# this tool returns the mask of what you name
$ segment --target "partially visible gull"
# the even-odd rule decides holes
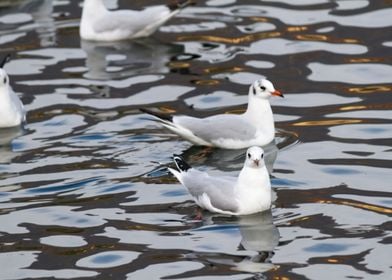
[[[8,53],[0,63],[0,128],[20,126],[25,120],[25,111],[24,107],[22,103],[11,87],[9,77],[5,69],[4,70],[4,65],[10,60],[10,56]]]
[[[103,0],[85,0],[84,2],[80,26],[80,35],[82,39],[96,41],[116,41],[150,36],[153,33],[162,25],[176,14],[183,8],[192,3],[190,0],[180,0],[174,1],[170,4],[166,5],[159,5],[147,7],[141,11],[131,10],[121,10],[109,11],[105,6]]]

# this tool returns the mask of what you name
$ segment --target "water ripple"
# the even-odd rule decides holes
[[[390,183],[391,130],[390,125],[390,47],[391,7],[381,1],[278,0],[268,1],[205,0],[181,11],[150,38],[119,42],[102,43],[79,40],[81,1],[1,1],[0,18],[0,42],[2,54],[11,53],[13,59],[5,65],[13,88],[25,105],[28,113],[24,129],[0,129],[0,185],[1,279],[62,278],[142,279],[146,278],[265,279],[307,278],[312,279],[359,277],[387,279],[390,271],[390,217],[392,213]],[[182,154],[191,165],[214,174],[227,173],[236,176],[243,164],[245,150],[224,150],[193,146],[150,120],[137,109],[148,106],[163,112],[204,117],[219,113],[239,113],[245,110],[250,82],[265,77],[273,81],[276,88],[286,94],[284,99],[270,98],[277,126],[276,141],[264,147],[266,166],[271,175],[273,191],[273,210],[239,218],[203,213],[202,219],[196,219],[197,209],[187,192],[166,169],[172,165],[172,153]],[[143,8],[143,1],[111,1],[104,1],[111,8]]]

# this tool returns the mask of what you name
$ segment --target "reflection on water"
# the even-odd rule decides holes
[[[127,41],[113,42],[94,42],[81,40],[81,47],[86,54],[86,65],[88,72],[83,76],[89,79],[106,80],[116,79],[129,76],[147,73],[167,73],[169,70],[167,65],[173,57],[181,53],[183,48],[179,45],[170,45],[157,42],[149,37],[148,39],[136,40],[131,42]]]
[[[308,66],[313,73],[308,77],[310,80],[323,81],[329,81],[342,82],[352,84],[367,84],[367,85],[383,83],[389,83],[392,72],[392,66],[383,64],[365,63],[360,63],[340,65],[327,65],[319,63],[310,63]]]
[[[36,31],[39,39],[41,47],[46,47],[54,45],[56,40],[56,31],[55,22],[53,18],[53,0],[23,0],[21,1],[10,1],[14,6],[7,7],[2,11],[0,11],[0,22],[17,24],[21,24],[15,30],[15,26],[6,26],[3,31],[5,35],[2,36],[2,43],[6,43],[11,42],[16,39],[23,36],[28,32],[32,30]],[[18,15],[7,17],[11,13],[14,13]],[[8,17],[11,20],[7,20]],[[12,20],[16,18],[16,21]]]
[[[246,250],[256,252],[256,254],[252,256],[247,256],[244,260],[237,264],[236,270],[258,273],[270,270],[275,266],[270,263],[275,249],[279,242],[279,231],[272,221],[272,213],[269,211],[263,212],[265,213],[241,217],[239,221],[241,237],[242,237],[240,245]]]
[[[0,1],[0,52],[11,53],[13,58],[5,67],[11,78],[13,88],[22,99],[28,112],[25,128],[0,130],[0,279],[52,278],[155,279],[330,279],[332,274],[335,278],[388,279],[390,272],[390,222],[392,203],[390,186],[391,130],[391,86],[390,48],[391,8],[382,1],[279,0],[267,2],[263,1],[206,0],[184,10],[157,32],[153,38],[107,44],[80,41],[77,33],[82,1]],[[167,112],[203,117],[218,113],[241,112],[245,109],[249,83],[266,76],[285,94],[285,99],[271,99],[277,130],[275,142],[264,147],[275,197],[272,211],[243,217],[230,217],[203,213],[203,220],[194,220],[196,207],[185,189],[167,171],[173,153],[182,154],[192,165],[212,173],[228,172],[236,175],[244,163],[244,150],[224,150],[193,146],[148,120],[139,111],[139,107],[154,107]],[[104,1],[110,7],[142,8],[144,1]]]
[[[16,144],[13,141],[14,139],[23,134],[23,129],[19,127],[14,127],[10,128],[1,128],[0,131],[0,153],[1,155],[0,160],[0,164],[6,163],[10,163],[13,158],[17,156],[18,153],[14,152]],[[0,176],[1,178],[1,174],[0,172]]]

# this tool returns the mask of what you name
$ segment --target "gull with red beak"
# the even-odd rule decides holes
[[[226,176],[217,177],[193,168],[178,155],[174,155],[174,161],[178,170],[168,169],[188,190],[197,205],[202,208],[217,213],[231,215],[246,215],[268,210],[271,206],[271,186],[268,172],[264,162],[264,152],[262,148],[254,146],[248,149],[246,153],[246,157],[244,165],[238,177]]]
[[[187,116],[172,116],[159,113],[146,109],[141,109],[141,111],[154,116],[154,119],[170,130],[196,145],[210,146],[228,149],[240,149],[247,148],[251,146],[263,146],[274,140],[275,130],[273,115],[269,100],[270,96],[275,96],[284,97],[280,91],[276,90],[271,82],[265,79],[261,79],[254,82],[249,89],[247,110],[242,114],[219,114],[204,118],[199,118]]]

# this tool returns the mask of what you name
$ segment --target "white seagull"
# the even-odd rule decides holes
[[[264,152],[262,148],[255,146],[248,148],[246,154],[246,160],[238,178],[229,176],[215,177],[211,176],[205,172],[200,171],[191,167],[178,155],[174,155],[174,161],[179,171],[169,168],[169,170],[188,190],[197,205],[212,212],[230,215],[246,215],[263,211],[270,209],[271,205],[271,186],[268,172],[265,166],[264,159]]]
[[[275,128],[272,110],[268,99],[273,95],[283,97],[282,93],[275,89],[272,83],[265,79],[261,79],[254,82],[249,89],[247,110],[242,114],[220,114],[204,118],[198,118],[187,116],[173,116],[162,114],[146,109],[139,109],[143,112],[154,116],[156,120],[168,129],[196,145],[211,146],[228,149],[241,149],[253,146],[263,146],[269,143],[274,139],[275,133]]]
[[[102,0],[85,0],[84,2],[80,26],[80,35],[82,39],[96,41],[115,41],[131,39],[150,36],[153,33],[163,24],[192,2],[188,0],[179,0],[175,1],[171,4],[165,5],[159,5],[147,7],[143,10],[139,11],[131,10],[121,10],[109,11],[105,6]]]
[[[19,126],[23,122],[25,121],[25,112],[24,107],[22,103],[18,97],[12,89],[9,84],[9,78],[6,71],[3,68],[5,64],[9,61],[10,55],[8,54],[3,60],[0,64],[0,128],[13,127]]]

